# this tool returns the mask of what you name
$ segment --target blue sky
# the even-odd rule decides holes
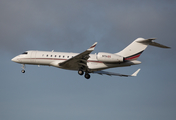
[[[176,57],[175,55],[176,47],[175,43],[176,19],[176,2],[173,0],[148,0],[144,1],[136,0],[131,1],[117,0],[73,0],[24,0],[2,0],[0,3],[0,48],[1,60],[0,64],[1,68],[0,75],[0,120],[40,120],[56,119],[67,120],[99,120],[112,120],[116,119],[125,120],[141,120],[158,119],[163,120],[167,119],[172,120],[176,119],[176,82],[175,71],[176,66],[175,61]],[[139,68],[142,68],[137,77],[133,77],[129,78],[104,76],[92,74],[90,80],[87,80],[83,77],[78,75],[76,71],[72,71],[64,70],[52,67],[43,66],[39,67],[31,65],[27,65],[25,74],[21,74],[21,65],[13,62],[11,62],[11,58],[27,50],[52,50],[64,52],[82,52],[95,42],[99,42],[93,53],[104,52],[116,53],[125,47],[138,37],[151,38],[157,38],[156,42],[172,47],[169,49],[163,49],[150,46],[143,52],[139,59],[143,63],[136,66],[109,69],[108,71],[127,74],[130,74]]]

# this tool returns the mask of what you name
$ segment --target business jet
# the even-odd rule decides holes
[[[121,51],[117,53],[112,53],[100,52],[97,54],[90,54],[94,49],[97,44],[97,42],[96,42],[88,49],[81,53],[68,53],[64,52],[44,51],[34,51],[32,50],[24,52],[21,54],[13,58],[12,61],[18,63],[22,64],[22,68],[21,72],[25,74],[25,64],[38,65],[40,65],[53,66],[58,68],[70,70],[74,70],[78,71],[79,76],[84,74],[85,78],[88,79],[90,78],[90,73],[94,73],[98,74],[103,75],[103,74],[111,76],[111,75],[118,76],[128,77],[133,76],[137,76],[137,75],[140,70],[139,68],[137,71],[130,75],[128,75],[103,71],[105,69],[118,67],[122,67],[141,64],[140,63],[142,62],[137,60],[138,58],[147,47],[149,45],[150,45],[162,48],[171,48],[164,45],[152,41],[156,39],[150,39],[138,38],[135,40],[129,45]]]

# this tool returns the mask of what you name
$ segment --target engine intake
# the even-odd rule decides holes
[[[99,52],[97,55],[97,60],[103,62],[123,62],[124,60],[124,58],[123,57],[116,54],[107,53],[103,52]]]

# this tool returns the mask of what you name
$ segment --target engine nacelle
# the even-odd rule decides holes
[[[103,52],[99,52],[97,55],[97,59],[98,61],[107,62],[123,62],[124,60],[124,58],[123,57],[116,54],[107,53]]]

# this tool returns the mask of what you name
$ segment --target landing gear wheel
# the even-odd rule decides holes
[[[22,73],[25,73],[25,70],[21,70]]]
[[[78,70],[78,74],[81,75],[85,74],[84,73],[84,71],[80,70]]]
[[[87,79],[91,78],[90,77],[90,76],[87,72],[85,75],[86,80]]]

